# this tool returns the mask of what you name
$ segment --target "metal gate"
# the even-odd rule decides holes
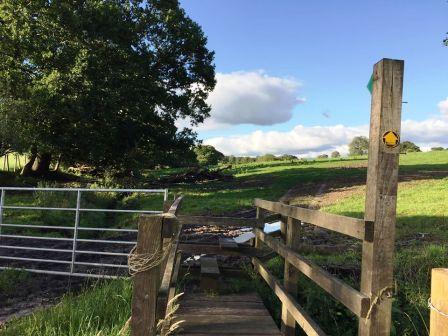
[[[113,278],[127,274],[127,257],[132,247],[136,244],[137,226],[137,220],[132,218],[133,227],[128,228],[100,227],[85,221],[83,225],[81,219],[84,213],[101,213],[105,216],[119,216],[141,214],[155,214],[163,212],[163,204],[168,198],[168,189],[92,189],[70,188],[30,188],[0,187],[0,269],[16,268],[37,273],[103,278]],[[92,193],[117,193],[123,196],[141,195],[158,198],[152,202],[160,204],[160,209],[120,209],[83,206],[83,199]],[[62,212],[68,216],[73,216],[72,225],[47,225],[43,223],[36,224],[24,222],[18,222],[16,218],[12,224],[7,222],[6,212],[10,213],[19,212],[26,218],[26,213]],[[59,194],[68,193],[73,198],[74,207],[67,207],[41,206],[33,204],[13,204],[14,196],[23,193],[30,193],[35,198],[36,193],[52,193],[53,198],[59,199]]]

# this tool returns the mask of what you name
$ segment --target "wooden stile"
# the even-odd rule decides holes
[[[431,297],[429,302],[430,310],[430,336],[442,336],[447,335],[448,331],[448,269],[437,268],[432,270],[431,283]]]
[[[359,336],[389,336],[391,328],[391,313],[393,285],[393,259],[397,194],[398,174],[399,145],[394,147],[386,145],[383,138],[387,132],[394,132],[398,137],[400,133],[402,100],[403,78],[404,61],[384,59],[374,66],[370,130],[370,136],[365,211],[365,221],[374,223],[372,241],[363,241],[362,261],[361,292],[370,298],[375,303],[371,310],[371,315],[366,319],[362,318],[359,322]]]

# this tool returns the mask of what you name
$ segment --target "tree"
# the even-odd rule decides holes
[[[328,155],[326,154],[322,154],[318,155],[318,158],[321,159],[327,159],[328,157]]]
[[[417,145],[412,142],[408,141],[405,141],[400,144],[400,153],[417,152],[421,152],[421,150]]]
[[[432,146],[431,151],[441,151],[446,150],[442,147],[433,147]]]
[[[256,159],[256,161],[261,162],[268,162],[277,160],[277,157],[275,155],[271,154],[264,154],[266,155],[258,156]]]
[[[340,151],[334,151],[331,153],[331,157],[334,158],[339,158],[341,156],[339,152]]]
[[[288,154],[285,154],[279,157],[279,159],[283,161],[290,161],[292,162],[298,159],[296,156]]]
[[[369,146],[369,141],[367,137],[363,136],[358,136],[353,138],[353,139],[349,145],[349,155],[354,156],[367,154]]]
[[[166,153],[177,149],[192,148],[197,135],[189,130],[179,131],[175,125],[177,118],[189,118],[193,125],[201,122],[209,115],[210,109],[205,100],[215,84],[213,54],[206,47],[206,39],[200,27],[185,14],[177,0],[144,0],[122,1],[87,0],[82,1],[4,0],[0,2],[0,119],[9,118],[14,125],[15,136],[21,139],[21,150],[29,150],[31,158],[24,172],[46,173],[53,157],[61,154],[66,163],[80,163],[103,168],[111,167],[123,170],[154,163]]]
[[[219,164],[217,163],[225,158],[224,154],[216,150],[213,146],[209,145],[198,145],[194,150],[197,160],[198,161],[200,165],[208,166],[209,165],[214,165]]]

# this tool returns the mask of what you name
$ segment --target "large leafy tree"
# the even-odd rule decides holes
[[[224,159],[224,154],[215,149],[213,146],[209,145],[198,145],[194,150],[198,163],[205,166],[210,165],[214,165],[218,164],[218,162]]]
[[[192,124],[201,123],[209,114],[210,109],[205,100],[215,85],[213,55],[206,47],[206,39],[200,27],[187,16],[176,0],[83,0],[65,1],[43,0],[1,0],[0,5],[0,118],[8,119],[9,127],[20,140],[20,150],[30,151],[31,159],[24,172],[46,173],[53,157],[61,155],[66,163],[82,163],[104,168],[112,167],[124,169],[150,163],[163,163],[166,153],[190,150],[195,142],[195,134],[187,129],[179,131],[175,125],[176,119],[188,117]]]
[[[353,138],[349,145],[349,155],[353,156],[364,155],[368,153],[369,145],[369,140],[367,137],[363,136],[358,136]]]

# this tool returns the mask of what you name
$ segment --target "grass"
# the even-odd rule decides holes
[[[97,282],[85,289],[83,293],[77,296],[69,294],[64,297],[59,304],[51,308],[38,311],[30,316],[18,319],[8,324],[6,328],[0,329],[0,336],[100,336],[117,336],[127,321],[131,314],[131,306],[132,284],[130,279],[121,279],[105,282]],[[122,333],[123,336],[130,334],[128,333]]]
[[[406,336],[427,335],[428,310],[426,304],[429,293],[429,274],[431,268],[448,266],[448,211],[448,179],[441,172],[448,172],[448,151],[441,152],[413,153],[400,156],[400,174],[409,176],[411,180],[400,183],[398,198],[397,223],[397,236],[402,244],[397,249],[395,257],[395,276],[398,286],[393,305],[394,335]],[[358,217],[362,217],[364,208],[363,187],[365,180],[367,160],[364,156],[356,159],[334,159],[299,162],[280,161],[237,165],[228,170],[235,176],[232,181],[170,186],[170,193],[183,193],[185,197],[182,213],[223,215],[250,208],[255,197],[276,200],[291,188],[300,185],[304,194],[313,193],[321,183],[333,183],[336,190],[350,182],[360,186],[354,195],[349,195],[325,206],[323,211]],[[103,329],[102,336],[117,334],[129,315],[130,290],[131,284],[125,281],[96,284],[79,296],[66,296],[58,306],[12,322],[0,335],[82,335],[96,335]],[[357,320],[352,314],[304,277],[300,277],[300,290],[299,301],[329,334],[345,336],[356,334]],[[359,251],[354,250],[335,255],[310,254],[306,256],[321,265],[360,265]],[[253,275],[253,287],[259,291],[277,321],[280,315],[280,303],[262,280]],[[131,195],[119,201],[120,206],[154,207],[160,200],[144,198],[139,195]],[[281,258],[274,258],[269,263],[269,267],[274,274],[282,278],[283,263]],[[236,281],[230,285],[236,291],[247,288],[246,284]],[[345,275],[344,280],[356,287],[360,279]],[[134,220],[119,219],[114,225],[131,225]],[[177,171],[155,171],[153,177]],[[17,199],[21,203],[27,200]]]

